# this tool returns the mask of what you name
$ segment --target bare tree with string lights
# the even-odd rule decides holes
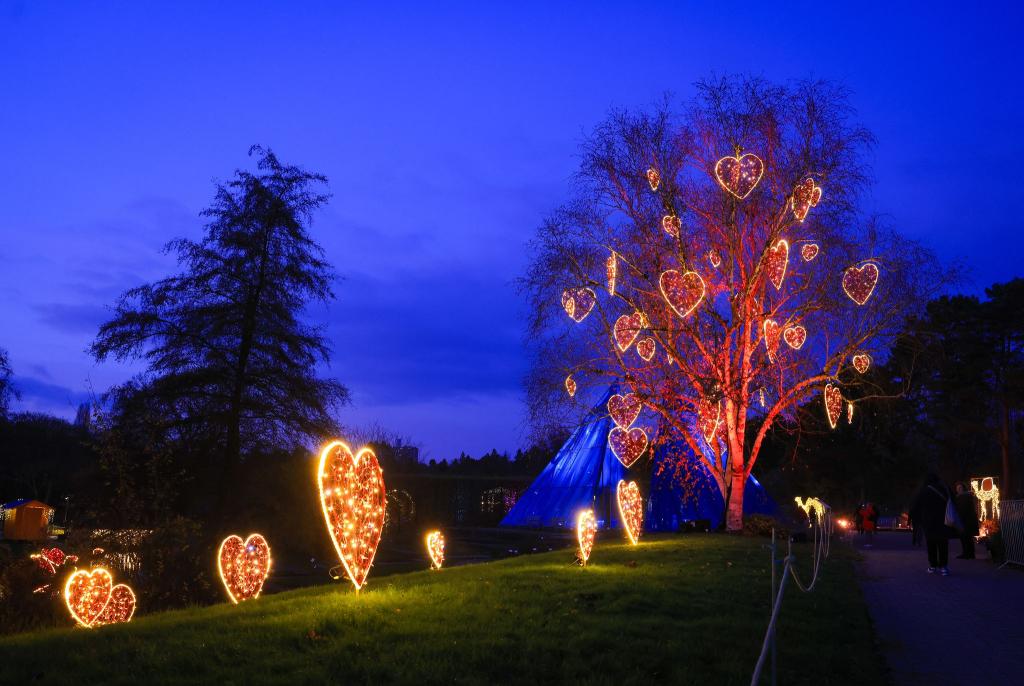
[[[653,441],[682,441],[710,470],[726,502],[726,528],[742,528],[744,487],[768,431],[777,426],[797,431],[814,406],[832,425],[852,420],[857,403],[889,392],[871,383],[871,360],[887,349],[907,317],[942,285],[942,275],[931,253],[861,212],[862,197],[870,182],[864,159],[874,140],[868,131],[856,124],[845,91],[824,81],[777,86],[758,79],[728,78],[698,83],[696,100],[678,111],[667,101],[650,113],[614,112],[585,142],[573,199],[546,219],[532,245],[532,263],[521,283],[530,303],[529,332],[535,358],[528,382],[532,416],[536,422],[573,411],[572,395],[619,381],[623,387],[607,406],[616,424],[608,436],[613,453],[629,468],[645,454]]]

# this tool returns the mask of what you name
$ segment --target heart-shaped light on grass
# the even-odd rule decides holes
[[[806,262],[811,262],[819,253],[820,249],[817,243],[806,243],[801,248],[801,257]]]
[[[627,429],[636,421],[642,409],[643,404],[639,397],[632,393],[622,395],[612,395],[609,399],[606,406],[610,416],[618,426]]]
[[[714,169],[715,176],[719,184],[728,192],[738,199],[745,199],[757,185],[763,175],[764,167],[762,160],[755,155],[749,153],[741,156],[727,156],[718,160]]]
[[[593,510],[588,509],[578,514],[577,524],[578,555],[582,565],[586,565],[592,552],[597,530],[597,522]]]
[[[649,185],[652,192],[657,191],[661,180],[659,172],[653,168],[649,168],[646,173],[647,180]]]
[[[874,262],[868,262],[859,267],[850,267],[845,270],[842,281],[842,287],[849,298],[859,305],[864,305],[871,296],[879,278],[879,268]]]
[[[333,441],[325,446],[320,455],[318,479],[322,509],[330,536],[342,565],[357,591],[363,586],[373,561],[383,529],[386,507],[386,494],[383,476],[376,457],[370,448],[364,447],[354,455],[346,444],[340,441]]]
[[[613,327],[613,334],[616,344],[620,351],[624,352],[630,347],[646,324],[646,317],[640,312],[635,312],[631,315],[622,315],[616,321]]]
[[[775,286],[776,290],[780,290],[788,267],[789,243],[784,239],[779,239],[768,251],[765,260],[765,272],[771,283]]]
[[[693,271],[681,272],[674,270],[667,270],[659,276],[659,286],[664,299],[680,317],[685,318],[691,314],[699,305],[705,296],[706,290],[705,282],[699,274]]]
[[[105,569],[100,567],[89,570],[78,570],[69,575],[64,588],[64,601],[73,619],[81,626],[88,628],[99,618],[109,601],[114,584],[112,575]]]
[[[819,203],[822,196],[822,190],[820,186],[817,186],[812,178],[806,178],[803,182],[799,183],[794,190],[791,200],[791,208],[795,217],[798,221],[803,222],[807,215],[811,207],[815,206]]]
[[[766,319],[763,324],[764,339],[768,356],[770,362],[774,362],[781,333],[781,327],[774,319]]]
[[[615,295],[617,282],[618,264],[617,254],[613,251],[607,259],[606,262],[606,268],[607,288],[609,295]]]
[[[572,375],[568,375],[565,380],[564,385],[565,385],[565,389],[570,398],[574,397],[577,390],[577,385]]]
[[[648,362],[652,359],[656,351],[656,342],[654,338],[650,337],[645,337],[637,342],[636,349],[639,357]]]
[[[858,373],[863,374],[867,372],[870,367],[872,359],[868,353],[857,353],[852,356],[852,364]]]
[[[426,546],[431,562],[431,569],[440,570],[443,564],[445,549],[445,541],[444,537],[440,531],[435,530],[427,534],[425,541]]]
[[[711,445],[720,423],[721,419],[721,401],[715,402],[702,398],[698,403],[698,423],[700,431],[706,442]]]
[[[619,480],[616,491],[619,514],[630,542],[635,546],[638,542],[642,531],[643,515],[643,499],[638,486],[635,481],[626,482],[625,480]]]
[[[589,288],[566,289],[562,295],[562,305],[568,315],[577,323],[582,322],[591,312],[596,302],[596,294]]]
[[[832,429],[835,429],[842,412],[843,406],[843,400],[841,392],[831,384],[826,384],[824,391],[824,401],[827,418]]]
[[[679,238],[681,227],[681,221],[679,217],[675,215],[665,215],[662,219],[662,228],[665,233],[675,238]]]
[[[269,545],[262,535],[255,533],[249,535],[245,540],[234,534],[225,538],[220,545],[218,555],[218,568],[221,579],[232,603],[237,604],[243,601],[257,598],[269,573],[271,565],[271,554]]]
[[[102,612],[92,625],[94,627],[111,624],[130,622],[136,609],[136,596],[130,587],[124,584],[117,584],[111,590],[110,598]]]
[[[648,445],[648,438],[644,430],[638,427],[634,427],[628,430],[616,425],[608,434],[608,443],[613,453],[623,466],[628,468],[642,456]]]
[[[800,325],[787,327],[783,333],[783,338],[789,347],[795,350],[799,350],[805,342],[807,334],[806,329]]]

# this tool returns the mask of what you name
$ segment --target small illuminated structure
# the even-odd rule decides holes
[[[847,296],[858,305],[864,305],[871,296],[879,278],[879,268],[874,262],[866,262],[860,267],[854,266],[846,269],[842,279],[842,287]]]
[[[643,499],[638,486],[635,481],[626,482],[625,480],[620,480],[617,485],[616,493],[619,513],[629,540],[633,545],[637,545],[642,531],[643,517]]]
[[[823,397],[828,421],[832,429],[836,428],[843,406],[842,393],[830,383],[825,386]]]
[[[593,511],[588,509],[578,514],[577,523],[578,554],[582,566],[586,565],[593,549],[597,528],[597,522]]]
[[[436,530],[427,534],[425,538],[426,549],[431,560],[431,568],[435,570],[440,570],[444,561],[445,545],[445,539],[440,531]]]
[[[741,156],[729,156],[719,159],[716,164],[714,170],[715,177],[721,187],[739,200],[745,199],[755,188],[763,175],[764,167],[762,160],[755,155],[749,153]]]
[[[677,315],[685,319],[701,304],[706,292],[706,286],[702,277],[694,271],[682,272],[675,270],[667,270],[659,276],[659,287],[663,297]]]
[[[779,239],[768,251],[765,261],[765,271],[770,281],[774,286],[776,290],[780,290],[785,277],[788,265],[789,245],[785,239]]]
[[[230,535],[222,541],[218,553],[218,570],[230,600],[235,604],[246,600],[258,598],[271,567],[271,554],[269,545],[262,535],[255,533],[250,535],[244,540],[236,535]]]
[[[994,478],[990,477],[979,479],[971,480],[971,488],[980,505],[982,519],[998,519],[1000,515],[999,500],[1000,502],[999,490],[995,483]]]
[[[57,546],[52,548],[42,548],[39,553],[30,554],[30,558],[36,561],[40,568],[51,575],[57,574],[57,569],[65,564],[74,564],[78,560],[77,556],[71,555],[67,555]]]
[[[85,628],[93,628],[102,625],[130,621],[135,611],[135,596],[129,586],[122,584],[114,585],[112,576],[109,571],[101,567],[97,567],[90,570],[77,570],[68,577],[64,587],[63,598],[72,618],[79,625]]]
[[[795,502],[804,512],[810,521],[812,510],[818,524],[823,524],[826,513],[830,510],[829,506],[818,498],[810,497],[804,499],[800,497],[795,497]]]

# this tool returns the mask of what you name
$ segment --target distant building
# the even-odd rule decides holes
[[[399,444],[396,448],[396,458],[398,462],[410,464],[414,464],[418,463],[419,457],[419,450],[418,446],[404,445]]]
[[[38,541],[47,539],[54,509],[40,501],[28,499],[20,499],[0,506],[0,518],[3,522],[3,537],[8,540],[29,541]]]

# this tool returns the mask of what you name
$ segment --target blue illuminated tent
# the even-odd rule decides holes
[[[615,491],[618,480],[626,478],[627,471],[607,446],[608,433],[614,425],[606,410],[607,399],[618,391],[618,385],[612,385],[537,478],[526,490],[501,522],[501,526],[517,526],[573,528],[579,511],[593,507],[600,527],[619,527]],[[707,466],[693,456],[682,441],[660,446],[655,452],[645,515],[645,528],[654,531],[675,531],[686,522],[707,521],[712,529],[720,526],[724,513],[724,500]],[[775,505],[752,475],[745,489],[744,513],[774,514]],[[690,458],[684,470],[686,477],[680,480],[676,468],[679,458]]]

